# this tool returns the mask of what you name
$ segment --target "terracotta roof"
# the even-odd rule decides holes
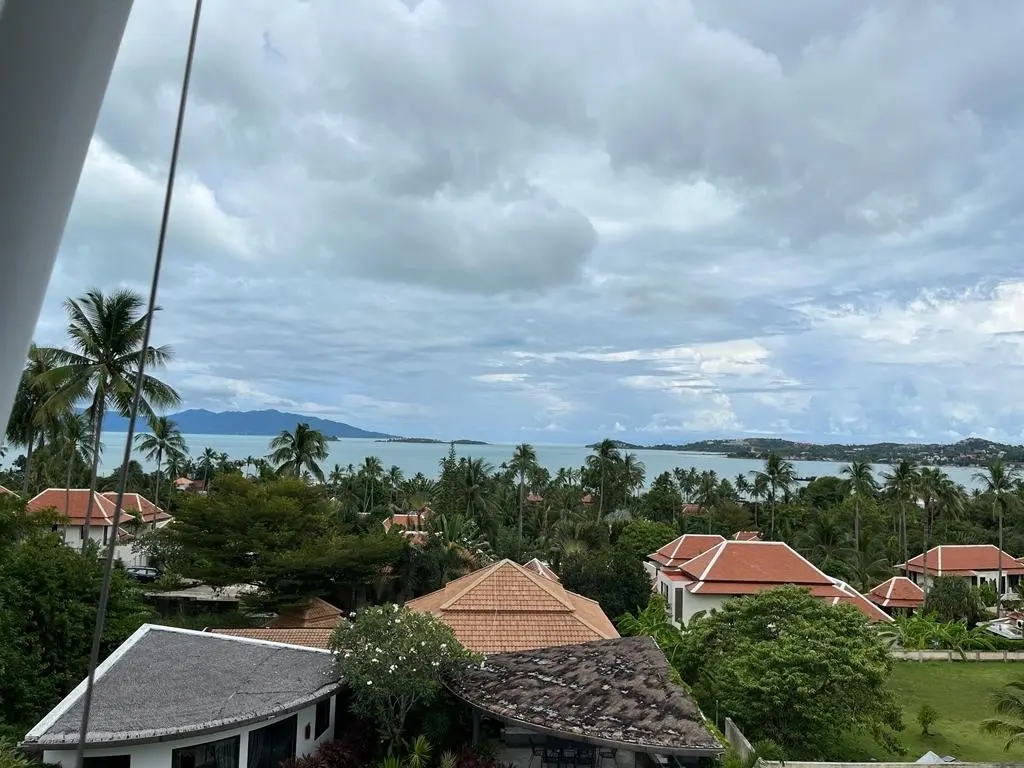
[[[84,526],[90,494],[89,489],[71,489],[49,488],[36,495],[26,503],[27,512],[40,512],[54,508],[61,516],[66,517],[70,526]],[[90,526],[105,527],[112,526],[115,513],[115,505],[101,493],[95,493],[92,514],[90,521]]]
[[[702,512],[700,505],[696,504],[688,503],[682,506],[681,511],[682,515],[700,515]]]
[[[216,629],[212,628],[205,631],[216,634],[262,640],[312,648],[325,649],[330,649],[330,640],[334,630],[321,628],[234,628]]]
[[[14,496],[18,496],[18,494],[13,491],[1,485],[0,486],[0,493],[7,494]]]
[[[884,607],[907,608],[920,608],[924,601],[924,592],[918,585],[905,576],[896,576],[874,587],[866,596],[872,602]]]
[[[636,752],[713,757],[724,752],[689,693],[681,686],[672,682],[671,668],[654,640],[643,635],[528,651],[492,655],[454,675],[447,685],[454,695],[487,715],[535,732],[599,746],[619,747]]]
[[[930,574],[941,575],[971,575],[979,571],[997,571],[1001,551],[994,545],[940,545],[928,550],[928,570]],[[1001,555],[1004,574],[1024,574],[1024,564],[1003,551]],[[924,573],[924,554],[919,554],[898,567],[907,571]]]
[[[283,611],[268,624],[268,628],[277,629],[325,629],[331,631],[336,628],[341,619],[341,610],[320,598],[313,598],[308,604],[289,610]]]
[[[451,582],[444,588],[411,601],[406,606],[412,610],[433,614],[452,627],[456,636],[467,648],[482,653],[528,650],[619,637],[614,626],[595,601],[566,590],[557,582],[540,576],[525,567],[506,559],[473,572]]]
[[[692,559],[725,541],[721,535],[694,534],[684,534],[647,557],[665,567],[672,568]]]
[[[759,531],[739,531],[734,534],[732,538],[739,541],[758,541],[762,538]]]
[[[141,494],[135,493],[124,493],[123,506],[124,510],[138,511],[142,513],[143,520],[147,523],[160,522],[171,519],[170,515]],[[117,492],[103,492],[102,495],[109,500],[112,504],[116,504]]]
[[[592,494],[588,493],[581,497],[581,502],[586,505],[593,503],[594,498]]]
[[[681,565],[678,569],[683,576],[692,580],[684,585],[686,590],[695,594],[740,595],[753,594],[769,588],[790,584],[807,588],[812,595],[828,600],[833,604],[844,602],[853,604],[872,621],[888,621],[892,619],[846,584],[825,574],[784,542],[772,541],[743,541],[729,540]]]
[[[533,503],[543,501],[543,497],[531,491],[526,497],[525,501]]]
[[[429,507],[423,507],[422,509],[405,513],[396,513],[385,519],[383,523],[385,531],[389,531],[393,525],[407,530],[419,530],[424,526],[432,511]]]
[[[534,558],[526,563],[523,567],[542,577],[558,582],[559,578],[549,566],[538,559]]]

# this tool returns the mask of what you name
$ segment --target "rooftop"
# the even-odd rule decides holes
[[[922,606],[925,597],[922,588],[905,576],[895,576],[871,589],[866,596],[869,600],[883,607],[892,608],[918,608]]]
[[[930,574],[941,575],[959,575],[970,576],[978,572],[993,572],[998,570],[1000,555],[1004,574],[1024,574],[1024,564],[1005,552],[1001,552],[995,545],[940,545],[928,550],[928,570]],[[898,566],[906,571],[924,572],[924,554],[919,554],[905,563]]]
[[[759,531],[739,531],[734,534],[732,538],[739,541],[757,541],[762,539],[761,535]]]
[[[296,607],[290,610],[284,610],[268,624],[268,627],[278,629],[311,629],[315,628],[333,630],[341,620],[341,610],[329,603],[319,598],[314,598],[305,605]]]
[[[547,564],[536,558],[534,558],[524,564],[525,568],[540,576],[556,582],[561,581],[555,573]]]
[[[87,744],[118,745],[200,735],[288,714],[332,694],[339,686],[332,670],[333,656],[328,652],[259,640],[145,624],[97,667]],[[82,701],[86,685],[83,681],[26,735],[26,744],[45,746],[72,745],[78,742]]]
[[[26,503],[26,509],[30,512],[39,512],[51,508],[67,519],[71,526],[84,526],[88,507],[90,491],[86,488],[82,489],[49,488],[36,495]],[[139,511],[145,523],[169,521],[172,517],[138,493],[126,493],[123,500],[122,525],[128,521],[127,511]],[[90,526],[105,527],[113,526],[117,492],[95,492],[92,515],[90,521]]]
[[[210,628],[205,631],[222,635],[262,640],[310,648],[329,649],[331,640],[334,630],[325,628],[270,628]]]
[[[666,568],[675,568],[725,541],[721,535],[699,534],[686,534],[679,537],[648,556],[649,559]]]
[[[715,755],[724,751],[705,723],[704,717],[686,690],[671,681],[669,664],[653,639],[641,636],[489,656],[480,664],[473,664],[448,684],[456,696],[487,715],[540,733],[595,744],[652,753],[687,755]]]
[[[409,609],[433,614],[449,625],[466,648],[482,653],[499,653],[573,644],[618,637],[614,626],[596,602],[565,589],[556,581],[540,576],[523,566],[506,559],[480,569],[449,583],[446,587],[408,602]]]

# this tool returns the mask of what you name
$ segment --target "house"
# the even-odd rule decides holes
[[[124,493],[122,514],[118,531],[114,531],[115,508],[117,497],[117,492],[98,492],[93,495],[93,506],[89,530],[89,539],[104,546],[114,534],[119,538],[115,548],[115,556],[127,566],[148,565],[147,555],[133,552],[134,528],[143,525],[159,528],[171,522],[171,516],[138,493]],[[90,489],[48,488],[26,502],[26,510],[30,513],[40,513],[52,509],[63,519],[53,526],[53,530],[61,535],[68,546],[80,546],[85,536],[85,521],[89,503]]]
[[[664,569],[672,570],[678,568],[682,564],[725,541],[721,535],[701,534],[684,534],[648,556],[644,564],[645,568],[655,584],[655,588],[659,590],[659,572]]]
[[[420,509],[404,513],[395,513],[382,521],[385,532],[389,532],[393,527],[401,530],[403,536],[408,537],[413,543],[420,544],[426,542],[426,528],[427,522],[433,512],[429,507],[425,506]]]
[[[681,509],[681,514],[685,516],[696,516],[702,514],[702,509],[699,504],[691,503],[684,503]]]
[[[330,648],[330,641],[335,629],[343,619],[340,609],[321,599],[315,598],[306,604],[292,609],[283,611],[262,628],[209,628],[205,631],[237,637],[245,637],[307,647],[326,649]]]
[[[536,558],[525,563],[524,567],[539,576],[557,582],[561,580],[548,565]]]
[[[97,667],[88,731],[85,738],[85,765],[95,768],[139,768],[165,766],[172,768],[276,768],[283,760],[311,753],[319,744],[333,738],[337,691],[340,684],[333,671],[333,655],[326,651],[258,640],[145,624]],[[28,732],[22,746],[42,755],[42,762],[74,768],[86,683],[82,682]]]
[[[405,604],[409,609],[432,614],[450,626],[459,640],[469,649],[481,653],[494,653],[529,650],[619,637],[618,633],[597,602],[567,590],[556,581],[540,576],[523,566],[505,559],[449,582],[444,588],[412,600]]]
[[[925,581],[925,555],[921,554],[896,567],[904,570],[913,582],[923,587],[930,585],[934,578],[941,576],[957,576],[968,580],[973,587],[987,583],[996,584],[998,577],[998,567],[1001,559],[1003,574],[1003,585],[996,590],[1001,594],[1013,593],[1024,574],[1024,564],[992,545],[940,545],[930,549],[927,554],[927,585]]]
[[[538,503],[543,501],[543,497],[536,493],[531,490],[526,497],[526,502],[531,503]]]
[[[733,535],[732,539],[739,541],[760,541],[762,538],[760,531],[738,531]]]
[[[920,609],[924,602],[925,595],[921,587],[906,576],[895,576],[876,586],[867,593],[866,597],[874,603],[886,609],[902,609],[908,611]]]
[[[663,765],[692,766],[715,763],[724,750],[690,693],[673,681],[673,671],[656,643],[651,637],[637,636],[486,656],[482,663],[470,663],[446,685],[453,695],[470,706],[473,714],[473,741],[479,741],[481,718],[502,723],[502,742],[496,755],[500,764],[528,765],[550,750],[556,751],[570,743],[574,754],[566,764],[587,765]]]
[[[178,492],[195,493],[205,493],[205,481],[202,479],[192,479],[184,477],[180,477],[174,481],[173,485]]]
[[[855,606],[873,622],[892,621],[891,617],[850,586],[825,574],[784,542],[772,541],[745,541],[727,540],[672,569],[662,568],[658,575],[658,589],[668,602],[670,615],[675,624],[685,624],[698,612],[720,609],[727,599],[752,594],[778,586],[794,585],[808,589],[811,594],[833,604],[846,603]]]

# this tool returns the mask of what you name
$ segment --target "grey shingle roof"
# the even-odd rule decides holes
[[[333,656],[328,652],[244,638],[146,625],[121,645],[97,670],[87,743],[122,744],[201,734],[288,714],[332,693],[339,685],[332,671]],[[84,681],[27,734],[25,744],[47,746],[78,743]]]
[[[541,733],[594,744],[616,746],[649,753],[712,755],[725,750],[711,733],[697,705],[683,688],[671,681],[669,663],[651,637],[628,637],[488,656],[482,664],[472,664],[449,680],[448,687],[457,697],[487,714]]]

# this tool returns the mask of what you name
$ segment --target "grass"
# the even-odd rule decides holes
[[[848,760],[880,760],[913,761],[930,750],[941,756],[952,755],[962,761],[1019,763],[1024,761],[1024,748],[1007,752],[1002,749],[1005,739],[980,732],[979,722],[994,715],[989,698],[992,693],[1000,689],[1010,680],[1024,677],[1024,662],[922,662],[904,661],[896,663],[891,683],[903,703],[905,729],[900,737],[907,749],[906,755],[892,754],[874,742],[868,734],[849,735],[842,743],[844,757]],[[923,735],[917,721],[917,714],[923,704],[930,704],[940,715],[930,729],[931,735]]]

